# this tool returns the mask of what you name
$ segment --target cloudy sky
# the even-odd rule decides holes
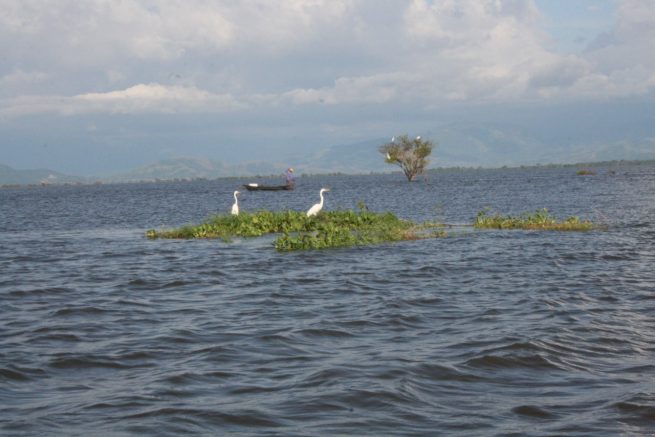
[[[457,146],[440,142],[440,129],[450,123],[477,124],[510,120],[529,129],[576,131],[576,143],[601,131],[628,129],[642,141],[655,136],[655,1],[649,0],[77,0],[0,0],[0,162],[17,168],[44,167],[81,175],[103,175],[169,157],[195,156],[235,163],[308,153],[331,145],[348,144],[405,133],[431,135],[444,148]],[[615,129],[607,129],[608,120],[625,120]],[[628,141],[630,132],[606,140]]]

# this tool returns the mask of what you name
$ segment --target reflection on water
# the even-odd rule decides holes
[[[608,230],[580,233],[452,230],[448,238],[315,252],[276,253],[270,239],[237,239],[231,245],[217,241],[148,241],[144,230],[196,223],[214,213],[230,211],[232,191],[245,181],[231,180],[126,185],[0,189],[0,401],[0,430],[5,434],[136,434],[223,433],[288,435],[453,433],[462,435],[525,434],[650,435],[655,428],[655,318],[655,225],[655,166],[633,165],[599,170],[594,177],[578,177],[572,169],[518,169],[435,172],[411,185],[399,175],[301,177],[294,192],[255,192],[242,194],[241,210],[305,210],[315,202],[320,186],[332,187],[325,209],[355,208],[359,201],[376,211],[390,210],[404,219],[466,224],[482,209],[511,214],[546,208],[561,218],[572,214],[608,224]]]

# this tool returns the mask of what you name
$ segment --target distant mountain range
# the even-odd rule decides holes
[[[171,180],[212,179],[226,177],[270,176],[275,175],[281,177],[289,166],[293,166],[296,174],[339,173],[355,174],[360,173],[391,171],[398,169],[384,163],[382,157],[377,151],[377,147],[383,141],[370,141],[362,143],[332,147],[307,156],[304,160],[289,159],[285,162],[275,163],[260,161],[241,163],[235,165],[204,158],[182,157],[156,161],[129,171],[102,178],[89,178],[67,175],[47,169],[31,170],[17,170],[5,165],[0,165],[0,185],[87,183],[111,183]]]
[[[432,154],[430,167],[493,167],[544,164],[559,164],[619,160],[655,160],[655,137],[640,136],[632,140],[622,140],[607,144],[587,143],[571,138],[566,140],[528,135],[517,128],[492,126],[471,126],[460,123],[441,127],[434,137],[438,145]],[[389,139],[380,138],[358,143],[332,146],[305,156],[301,159],[287,159],[283,162],[254,161],[236,164],[231,164],[202,158],[182,157],[158,161],[118,174],[103,178],[87,178],[64,174],[49,169],[18,170],[0,164],[0,185],[31,184],[94,183],[128,182],[185,179],[213,179],[223,177],[282,175],[288,166],[293,166],[297,174],[340,173],[355,174],[396,171],[398,167],[386,164],[377,149]],[[434,138],[429,132],[425,138]]]
[[[128,172],[114,175],[102,180],[109,182],[126,182],[183,179],[213,179],[221,177],[229,177],[259,175],[267,175],[277,173],[283,173],[287,168],[282,164],[274,164],[262,162],[254,162],[231,165],[203,158],[180,157],[171,159],[157,161],[134,169]]]
[[[45,169],[39,169],[17,170],[6,165],[0,164],[0,185],[17,185],[42,184],[84,183],[88,182],[86,178],[68,175],[53,170]]]

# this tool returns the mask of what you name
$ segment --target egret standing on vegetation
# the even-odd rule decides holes
[[[320,202],[316,204],[313,205],[307,212],[307,217],[315,216],[316,215],[322,210],[324,201],[323,194],[324,192],[328,192],[331,190],[328,188],[321,188],[320,193],[319,191],[320,198]]]
[[[238,199],[237,196],[241,193],[238,191],[234,191],[234,197],[235,201],[233,205],[232,204],[231,214],[234,215],[238,215],[239,213]]]

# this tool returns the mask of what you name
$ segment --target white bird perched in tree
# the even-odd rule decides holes
[[[241,193],[238,191],[234,191],[234,197],[235,201],[233,205],[232,204],[231,214],[234,215],[238,215],[239,213],[238,199],[237,196]]]
[[[417,136],[416,139],[416,140],[420,140],[421,138],[421,136]]]
[[[316,215],[322,210],[324,201],[323,194],[324,192],[328,192],[331,190],[328,188],[321,188],[320,193],[319,191],[320,198],[320,202],[316,204],[313,205],[307,212],[307,217],[315,216]]]
[[[392,143],[395,143],[395,136],[393,136],[391,140]]]

